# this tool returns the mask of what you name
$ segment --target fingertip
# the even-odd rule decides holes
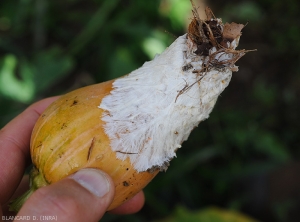
[[[113,189],[113,183],[108,175],[104,172],[99,170],[93,169],[83,169],[70,176],[75,181],[94,195],[101,198],[110,192],[110,195],[113,196],[113,192],[110,191]]]
[[[34,110],[39,114],[37,115],[41,115],[48,106],[60,97],[58,96],[52,96],[54,97],[49,97],[41,100],[34,103],[27,108],[30,110]]]
[[[34,216],[37,218],[40,216],[47,215],[55,216],[58,221],[97,221],[104,215],[112,201],[114,196],[114,187],[109,176],[102,171],[91,169],[86,169],[77,172],[69,177],[61,180],[48,186],[40,188],[32,194],[32,196],[25,202],[18,215]]]
[[[136,213],[142,209],[144,205],[145,201],[144,191],[140,191],[139,193],[135,195],[135,196],[124,203],[118,207],[110,211],[109,212],[109,213],[116,214],[132,214]]]
[[[7,201],[11,197],[18,185],[24,173],[25,168],[29,165],[30,161],[30,139],[33,128],[41,114],[47,107],[51,103],[59,97],[51,97],[37,102],[31,105],[25,110],[20,114],[4,126],[0,131],[0,140],[1,144],[0,151],[0,160],[1,164],[0,173],[1,177],[0,184],[0,198],[3,202]]]

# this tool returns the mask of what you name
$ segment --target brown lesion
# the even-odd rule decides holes
[[[162,172],[167,170],[170,164],[171,158],[169,161],[165,161],[162,165],[158,166],[158,165],[153,166],[146,171],[151,174],[158,172],[156,171],[158,171]]]
[[[78,100],[76,99],[74,99],[71,105],[71,107],[77,105],[78,104]]]
[[[70,107],[77,105],[79,102],[78,98],[77,97],[76,95],[74,98],[70,99],[71,100],[70,102],[70,104],[71,102]],[[67,103],[69,100],[68,98],[66,101]]]
[[[42,148],[43,142],[41,141],[39,141],[37,147],[36,145],[35,149],[39,149],[41,146]]]
[[[129,152],[119,151],[115,151],[118,153],[131,155],[136,154],[136,155],[140,153],[136,152]]]
[[[61,127],[61,129],[63,129],[67,128],[67,124],[65,123],[63,123]]]
[[[94,146],[95,141],[95,137],[94,136],[89,147],[87,157],[88,162],[89,160]]]

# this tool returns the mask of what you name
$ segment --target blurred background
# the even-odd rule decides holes
[[[255,49],[259,51],[247,53],[238,63],[239,72],[235,73],[229,86],[220,97],[209,119],[199,125],[177,153],[178,157],[173,160],[167,172],[160,173],[145,189],[147,202],[139,214],[124,216],[106,215],[102,221],[248,221],[300,221],[300,142],[299,135],[300,121],[298,117],[300,110],[299,102],[300,80],[300,19],[299,14],[300,2],[296,0],[206,0],[193,0],[201,12],[206,4],[211,7],[216,17],[222,18],[224,22],[249,23],[243,30],[239,49]],[[62,94],[77,88],[111,79],[128,73],[160,53],[179,36],[184,34],[191,17],[191,5],[189,0],[89,0],[0,0],[0,128],[33,102],[49,96]]]

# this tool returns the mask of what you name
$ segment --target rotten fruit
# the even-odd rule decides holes
[[[207,19],[201,20],[193,3],[193,17],[188,29],[188,33],[179,37],[161,54],[156,56],[152,61],[146,62],[143,66],[127,75],[117,79],[102,83],[81,88],[62,96],[50,106],[41,116],[37,122],[33,131],[31,141],[31,153],[33,168],[30,176],[31,180],[31,189],[11,205],[12,209],[18,210],[29,195],[37,189],[55,182],[83,168],[98,168],[108,173],[115,183],[116,191],[114,200],[108,210],[115,208],[136,194],[148,184],[156,175],[160,171],[166,170],[171,159],[175,157],[175,152],[188,137],[193,128],[197,126],[202,121],[208,118],[220,94],[229,84],[233,71],[238,71],[234,63],[248,51],[244,50],[236,50],[244,25],[235,23],[223,24],[221,19],[215,17],[210,9],[206,9]]]

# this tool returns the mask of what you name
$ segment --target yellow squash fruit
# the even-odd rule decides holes
[[[108,95],[112,88],[112,81],[107,82],[78,89],[61,97],[52,104],[48,108],[42,115],[37,122],[33,131],[31,142],[31,152],[33,165],[35,166],[35,177],[40,186],[44,186],[55,182],[83,168],[98,168],[103,170],[111,176],[116,186],[116,194],[113,202],[110,206],[108,210],[112,209],[119,205],[136,194],[147,185],[152,178],[158,173],[158,169],[153,172],[147,171],[138,173],[133,167],[128,159],[123,161],[116,158],[116,153],[111,150],[110,145],[110,141],[103,129],[103,123],[100,118],[103,112],[102,109],[97,108],[104,96]]]
[[[193,11],[194,17],[186,34],[177,38],[161,55],[157,55],[154,59],[128,75],[106,82],[81,88],[62,96],[47,108],[38,120],[33,130],[30,148],[33,166],[31,174],[31,189],[11,205],[12,209],[18,210],[31,193],[38,188],[54,183],[83,168],[97,168],[103,170],[111,176],[114,182],[116,190],[114,199],[108,210],[115,208],[135,195],[151,181],[159,171],[166,170],[171,159],[176,156],[175,152],[188,137],[192,130],[202,121],[208,118],[220,94],[229,84],[233,71],[238,71],[235,62],[247,52],[243,50],[235,50],[238,44],[243,25],[234,23],[223,25],[221,19],[214,18],[212,12],[207,8],[207,20],[200,20],[193,4]]]

